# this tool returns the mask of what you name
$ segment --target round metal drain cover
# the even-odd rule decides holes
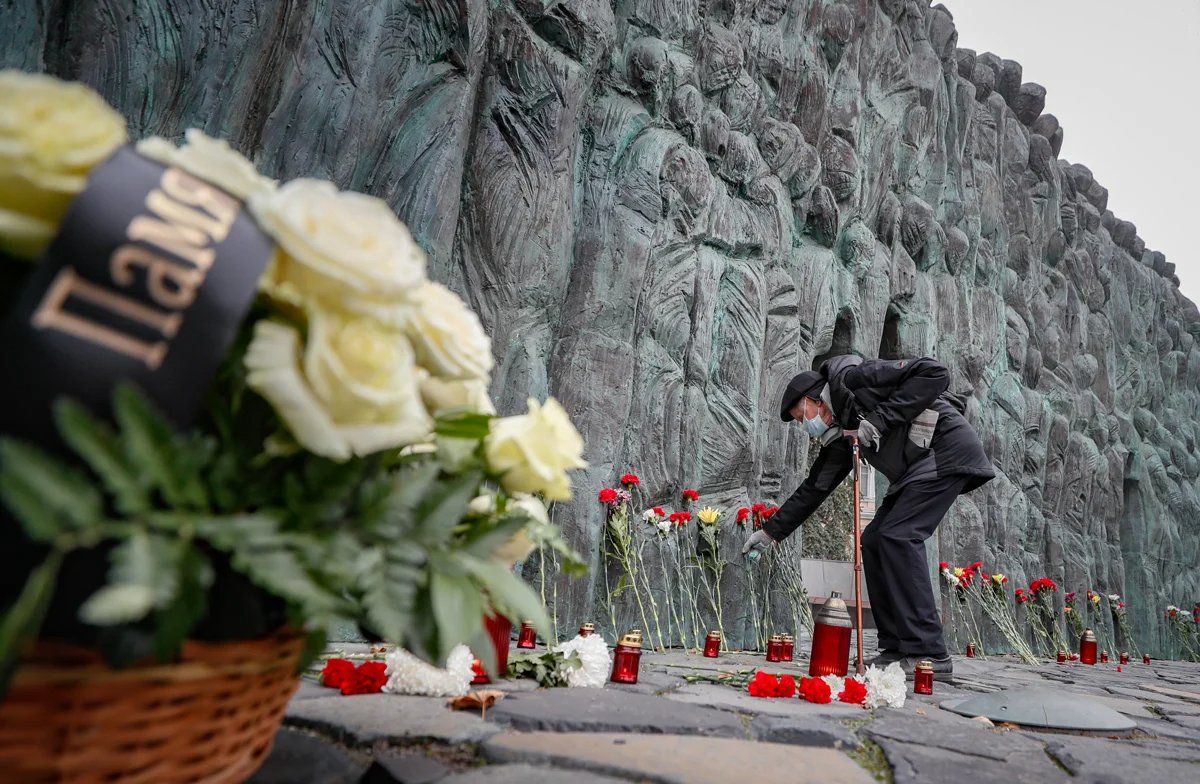
[[[1089,699],[1085,696],[1042,688],[1029,688],[981,695],[960,701],[942,703],[941,707],[959,714],[971,717],[982,716],[997,722],[1008,722],[1020,725],[1061,730],[1086,731],[1128,731],[1137,727],[1134,721],[1103,704]]]

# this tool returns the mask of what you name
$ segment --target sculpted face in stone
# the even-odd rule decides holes
[[[697,225],[700,217],[713,199],[716,186],[702,154],[688,145],[678,144],[672,148],[664,160],[661,178],[663,184],[665,208],[668,214],[674,216],[677,230],[686,235],[691,233]]]
[[[859,167],[857,156],[853,147],[844,139],[839,136],[830,134],[826,137],[821,146],[822,178],[825,185],[829,188],[838,202],[844,202],[853,198],[858,191]]]
[[[712,93],[723,89],[734,83],[741,74],[744,61],[743,47],[733,32],[723,27],[711,26],[702,40],[701,49],[701,76],[703,89],[707,93]]]
[[[761,107],[761,92],[756,81],[748,73],[742,72],[731,84],[722,91],[720,105],[729,118],[732,129],[749,133],[755,125],[759,116]]]
[[[1008,365],[1013,371],[1020,373],[1024,370],[1028,348],[1029,333],[1028,326],[1018,313],[1011,308],[1006,308],[1006,327],[1005,336]]]
[[[790,0],[761,0],[755,6],[753,13],[754,19],[765,25],[774,25],[781,19],[786,12]]]
[[[945,261],[948,271],[952,274],[958,274],[967,258],[970,250],[970,242],[965,232],[955,226],[945,230],[944,255]]]
[[[800,151],[805,142],[802,132],[793,124],[781,122],[768,117],[764,119],[763,126],[758,138],[759,149],[768,167],[779,176],[783,182],[788,182],[795,173],[800,164]]]
[[[668,66],[668,49],[665,41],[652,37],[644,37],[635,42],[629,53],[628,68],[630,84],[642,94],[649,94],[666,81]]]
[[[906,250],[915,260],[923,251],[933,226],[933,211],[931,207],[919,198],[910,197],[904,201],[903,213],[900,226],[901,240]]]
[[[731,132],[728,117],[721,111],[717,109],[709,109],[706,113],[700,129],[701,146],[709,161],[718,162],[724,159],[728,149],[729,136]]]
[[[693,145],[697,143],[703,112],[703,98],[698,89],[693,85],[688,84],[681,87],[675,92],[670,104],[671,119],[678,131]]]
[[[839,216],[836,200],[828,187],[821,185],[814,193],[808,216],[808,228],[813,237],[819,242],[827,247],[832,248],[837,236]]]
[[[849,224],[843,232],[838,247],[838,254],[843,263],[858,276],[869,270],[874,261],[876,242],[875,236],[863,221],[856,219]]]
[[[735,185],[743,185],[758,173],[759,164],[761,160],[754,142],[750,137],[736,131],[730,133],[727,153],[719,172],[722,178]]]

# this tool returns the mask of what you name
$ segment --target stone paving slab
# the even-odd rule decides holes
[[[1085,781],[1100,782],[1163,782],[1167,784],[1179,784],[1200,781],[1200,748],[1193,745],[1156,741],[1127,741],[1068,736],[1048,736],[1045,741],[1047,749],[1071,774]]]
[[[497,726],[471,713],[447,709],[445,698],[401,696],[386,694],[372,694],[346,697],[341,696],[294,701],[289,704],[285,717],[285,724],[313,729],[351,746],[368,746],[378,741],[398,742],[429,739],[449,744],[476,743],[498,732]]]
[[[514,694],[489,709],[488,719],[522,730],[617,732],[640,732],[657,734],[700,735],[744,738],[748,733],[745,725],[737,716],[727,712],[700,707],[683,710],[675,703],[661,697],[607,689],[550,689],[537,692]]]
[[[664,784],[733,784],[737,782],[761,782],[784,781],[792,784],[868,784],[874,780],[847,756],[837,751],[722,738],[701,738],[686,736],[607,733],[507,733],[493,737],[484,743],[484,752],[489,759],[501,762],[528,762],[550,764]]]
[[[490,765],[442,779],[438,784],[621,784],[629,780],[625,778],[617,778],[574,769],[565,770],[522,763]]]
[[[305,732],[284,727],[277,732],[272,750],[261,769],[249,780],[248,784],[297,784],[301,782],[321,782],[325,784],[357,784],[370,763],[366,759],[349,753]]]

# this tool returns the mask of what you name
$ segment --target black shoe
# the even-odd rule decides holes
[[[883,649],[873,658],[867,661],[866,666],[875,666],[882,669],[893,662],[900,661],[906,655],[895,649]]]
[[[953,680],[953,665],[951,657],[947,655],[940,657],[924,655],[905,655],[898,660],[908,680],[912,680],[914,676],[914,671],[917,663],[926,660],[932,662],[934,680]]]

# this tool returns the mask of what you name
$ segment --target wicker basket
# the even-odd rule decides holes
[[[220,784],[245,781],[257,770],[269,752],[287,703],[299,684],[297,669],[304,641],[296,635],[280,633],[265,638],[216,644],[187,642],[179,663],[114,670],[103,665],[94,653],[78,648],[39,646],[33,657],[21,664],[0,710],[0,780],[25,783]]]

